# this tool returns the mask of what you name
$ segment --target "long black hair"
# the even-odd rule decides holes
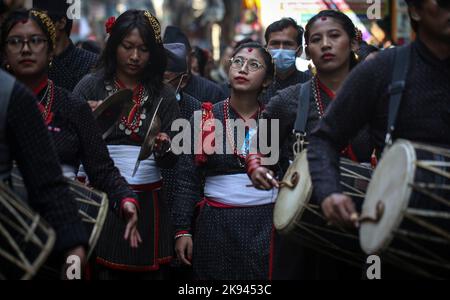
[[[267,49],[257,42],[250,42],[248,43],[244,43],[238,46],[234,51],[232,55],[233,58],[238,52],[239,52],[243,49],[249,48],[253,48],[257,50],[263,58],[266,66],[266,74],[265,79],[269,79],[273,80],[273,79],[275,75],[275,67],[274,62],[272,56]]]
[[[167,57],[162,43],[157,41],[158,37],[149,20],[145,11],[139,10],[129,10],[118,17],[113,26],[108,40],[99,60],[98,69],[103,70],[105,79],[112,81],[116,73],[117,67],[117,49],[125,37],[133,30],[137,28],[146,46],[149,50],[150,55],[150,59],[143,71],[141,81],[144,86],[157,96],[163,85],[163,76],[167,63]]]
[[[343,29],[347,34],[350,40],[357,40],[357,28],[349,17],[343,13],[339,11],[331,10],[323,10],[311,18],[308,22],[305,28],[305,41],[306,45],[309,45],[309,40],[311,28],[318,19],[325,17],[333,18],[337,22],[342,25]],[[355,56],[353,50],[350,56],[350,69],[357,65],[358,61]]]

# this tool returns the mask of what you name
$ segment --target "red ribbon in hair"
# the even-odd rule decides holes
[[[105,24],[105,28],[107,33],[110,34],[115,23],[116,19],[115,17],[112,17],[108,18],[108,19]]]
[[[198,149],[201,149],[201,154],[195,154],[195,164],[199,166],[205,164],[207,160],[207,154],[204,148],[208,149],[208,153],[212,153],[213,147],[216,145],[213,139],[210,145],[203,145],[204,141],[209,135],[214,134],[215,127],[214,124],[214,116],[212,111],[213,107],[213,104],[209,102],[202,103],[202,117],[200,131],[199,144],[200,144]]]

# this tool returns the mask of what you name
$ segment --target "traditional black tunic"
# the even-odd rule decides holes
[[[61,164],[72,167],[76,171],[82,162],[89,178],[90,184],[95,188],[107,194],[113,208],[118,209],[121,201],[126,198],[136,198],[136,196],[128,187],[127,183],[121,175],[110,157],[105,144],[98,129],[97,125],[92,115],[91,110],[85,101],[74,97],[66,90],[59,87],[55,87],[54,96],[51,112],[54,116],[48,126],[49,131],[55,144],[59,158]],[[46,96],[47,84],[37,95],[38,100]]]
[[[54,57],[52,65],[49,71],[49,79],[53,80],[56,85],[64,88],[70,91],[72,91],[81,79],[86,75],[91,72],[97,62],[98,56],[94,53],[78,48],[70,41],[70,45],[58,56]]]
[[[194,75],[191,76],[185,88],[184,87],[184,92],[197,99],[201,102],[210,102],[214,103],[220,101],[225,100],[226,96],[225,94],[219,85],[202,77]]]
[[[353,274],[347,273],[341,271],[350,268],[332,259],[315,253],[311,250],[290,240],[285,237],[275,233],[274,268],[273,279],[326,279],[352,276],[358,278],[359,274],[359,270],[352,270]],[[292,161],[294,159],[292,146],[295,141],[292,132],[297,115],[298,107],[300,100],[300,95],[301,83],[280,91],[271,100],[264,111],[263,116],[269,119],[278,119],[280,128],[279,135],[281,148],[281,164],[286,167],[286,159],[287,155]],[[310,95],[309,111],[306,126],[306,139],[308,140],[309,134],[317,125],[323,113],[333,100],[332,92],[314,78],[312,84]],[[373,150],[369,135],[364,129],[352,142],[351,158],[364,162],[370,161],[371,155]],[[318,90],[320,97],[314,95]]]
[[[176,189],[176,181],[178,176],[177,167],[178,164],[171,168],[165,168],[161,170],[162,175],[163,179],[164,189],[170,212],[172,209],[173,203],[175,195]],[[183,92],[181,100],[178,102],[180,110],[180,118],[184,119],[189,121],[192,116],[194,112],[201,109],[201,102],[187,94]]]
[[[309,73],[300,71],[295,71],[292,75],[285,79],[281,80],[275,77],[273,82],[263,93],[260,98],[262,103],[265,104],[269,103],[270,99],[275,96],[277,92],[287,88],[294,85],[308,81],[311,77]]]
[[[327,113],[311,136],[311,150],[308,155],[313,184],[321,188],[315,190],[316,198],[320,200],[333,193],[341,191],[337,174],[339,173],[337,166],[339,152],[361,127],[368,125],[374,145],[380,150],[384,147],[384,139],[387,127],[388,98],[388,87],[391,82],[394,60],[394,50],[388,50],[381,53],[374,59],[359,66],[352,72],[342,88],[337,98],[330,107]],[[450,145],[450,80],[450,58],[441,60],[434,56],[430,51],[421,41],[417,40],[410,45],[412,49],[409,72],[406,81],[406,88],[400,106],[394,138],[402,138],[431,144]]]
[[[265,279],[269,278],[273,204],[240,207],[213,205],[209,202],[201,201],[204,193],[203,184],[207,178],[213,176],[240,174],[247,177],[245,168],[235,154],[214,154],[207,156],[207,162],[203,165],[195,164],[195,155],[181,155],[178,171],[177,191],[175,195],[174,207],[172,211],[176,232],[188,231],[193,233],[193,268],[195,277],[201,279],[230,279],[234,280]],[[224,102],[220,102],[213,106],[214,117],[224,124]],[[229,118],[234,120],[240,118],[231,107]],[[225,131],[224,130],[223,145],[227,144]],[[199,211],[195,213],[196,207],[200,202]],[[234,189],[230,185],[230,192]],[[241,201],[246,199],[235,199]]]
[[[57,238],[53,251],[61,254],[77,245],[88,245],[88,237],[77,213],[77,208],[73,199],[69,194],[69,190],[63,178],[56,153],[55,147],[45,127],[40,113],[36,106],[36,99],[24,86],[16,82],[11,97],[6,116],[6,130],[6,135],[11,154],[11,158],[16,161],[23,176],[29,197],[29,204],[55,229]]]
[[[131,249],[122,236],[124,225],[120,223],[114,215],[108,217],[97,250],[99,263],[112,269],[127,271],[154,271],[159,269],[161,264],[169,264],[173,251],[173,243],[172,229],[167,204],[161,193],[161,181],[159,176],[155,182],[148,182],[143,185],[131,185],[132,189],[137,193],[141,210],[139,222],[139,231],[144,240],[138,249]],[[137,147],[141,146],[155,110],[161,97],[164,97],[157,114],[161,120],[161,131],[171,135],[171,124],[179,115],[179,109],[172,89],[166,86],[160,91],[145,90],[150,99],[144,105],[146,118],[142,122],[139,132],[128,135],[117,125],[112,133],[106,140],[110,153],[113,146],[122,147]],[[105,81],[101,71],[84,77],[74,90],[75,95],[85,100],[105,99],[111,92],[110,87],[113,83]],[[177,162],[174,156],[167,155],[155,160],[159,167],[170,167]],[[146,166],[141,164],[140,170]],[[124,166],[129,169],[130,165]],[[154,173],[159,170],[153,169]],[[131,166],[134,167],[134,160]],[[149,171],[143,173],[153,173]],[[131,177],[127,181],[131,180]]]
[[[381,150],[384,146],[384,138],[386,133],[389,97],[388,92],[388,87],[391,83],[394,63],[394,50],[387,50],[379,54],[376,58],[361,65],[350,75],[337,98],[330,107],[328,112],[311,136],[311,150],[308,154],[309,165],[314,187],[319,187],[314,190],[315,198],[322,202],[329,194],[342,192],[338,177],[338,154],[348,140],[354,136],[358,129],[368,125],[376,147]],[[425,44],[418,40],[410,44],[411,50],[410,65],[405,88],[399,110],[394,138],[401,138],[431,144],[438,144],[446,147],[450,147],[450,80],[450,57],[442,61],[432,54]],[[384,278],[404,278],[412,276],[386,266],[383,273]]]

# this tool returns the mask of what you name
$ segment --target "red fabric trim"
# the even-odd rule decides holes
[[[153,192],[153,198],[155,210],[155,224],[156,222],[155,231],[155,247],[154,251],[155,255],[154,260],[154,265],[150,266],[136,266],[120,264],[109,262],[102,258],[98,257],[96,259],[97,263],[112,269],[124,271],[138,272],[155,271],[159,270],[159,266],[165,264],[169,264],[172,260],[172,256],[160,258],[157,257],[159,252],[159,215],[158,200],[159,200],[157,192],[153,189],[154,190],[148,190]],[[130,186],[134,188],[137,187],[144,188],[139,191],[147,191],[148,188],[156,186],[161,186],[161,181],[156,183],[147,185],[136,185]]]
[[[237,208],[237,206],[233,206],[225,204],[215,201],[211,199],[205,198],[206,203],[210,206],[217,208]]]
[[[102,265],[111,269],[123,271],[140,272],[156,271],[159,270],[159,266],[165,264],[169,264],[172,259],[172,257],[168,257],[162,258],[155,260],[155,264],[151,266],[134,266],[119,264],[113,263],[105,260],[99,257],[96,258],[96,263]]]
[[[376,155],[376,150],[375,148],[371,156],[371,165],[373,169],[375,169],[378,163],[378,159]]]
[[[207,155],[204,148],[203,142],[209,135],[214,134],[215,128],[213,123],[212,126],[208,126],[208,130],[205,130],[205,125],[208,121],[212,122],[214,119],[214,115],[212,111],[213,107],[213,104],[209,102],[202,103],[202,118],[200,126],[199,140],[198,141],[199,145],[198,146],[202,154],[195,154],[194,158],[195,160],[195,164],[198,166],[205,164],[207,160]],[[212,142],[212,147],[214,147],[214,142]]]
[[[85,267],[84,276],[84,280],[88,280],[88,281],[92,280],[92,267],[91,263],[88,262]]]
[[[250,115],[250,119],[257,119],[258,116],[260,111],[264,110],[263,109],[262,105],[259,103],[258,102],[259,108],[251,117]],[[242,116],[232,105],[231,100],[230,102],[230,106],[231,108],[237,116],[241,119],[245,121],[245,120]]]
[[[162,181],[158,181],[158,182],[148,184],[136,185],[129,185],[132,190],[137,191],[153,192],[154,190],[162,188]]]
[[[273,268],[274,250],[275,234],[275,230],[274,226],[272,226],[271,237],[270,245],[269,260],[269,272],[268,277],[269,275],[269,279],[271,282],[273,275]]]
[[[351,145],[349,145],[342,153],[348,157],[350,159],[355,162],[358,162],[358,160],[353,150]]]
[[[179,231],[174,234],[176,235],[185,234],[189,234],[189,231],[185,231],[187,230],[183,231]]]
[[[123,216],[123,208],[125,204],[125,203],[130,202],[134,204],[135,205],[138,212],[140,211],[140,206],[137,200],[133,198],[125,198],[121,200],[120,209],[120,215]]]
[[[158,193],[154,191],[153,193],[153,197],[155,213],[155,230],[154,235],[155,237],[154,242],[155,240],[154,247],[154,260],[157,265],[159,263],[157,263],[159,251],[159,218]]]
[[[335,96],[335,93],[321,82],[319,78],[317,78],[318,80],[319,87],[324,91],[331,100],[334,100]]]
[[[46,75],[45,78],[41,81],[37,87],[33,89],[33,92],[35,96],[39,94],[48,84],[48,78]]]
[[[86,184],[86,177],[81,177],[77,176],[76,179],[78,181],[81,183]]]

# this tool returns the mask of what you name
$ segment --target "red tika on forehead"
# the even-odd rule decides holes
[[[254,49],[252,48],[248,48],[248,52],[250,53],[253,52]]]
[[[328,18],[324,16],[322,17],[321,18],[322,21],[326,21],[327,19]]]

